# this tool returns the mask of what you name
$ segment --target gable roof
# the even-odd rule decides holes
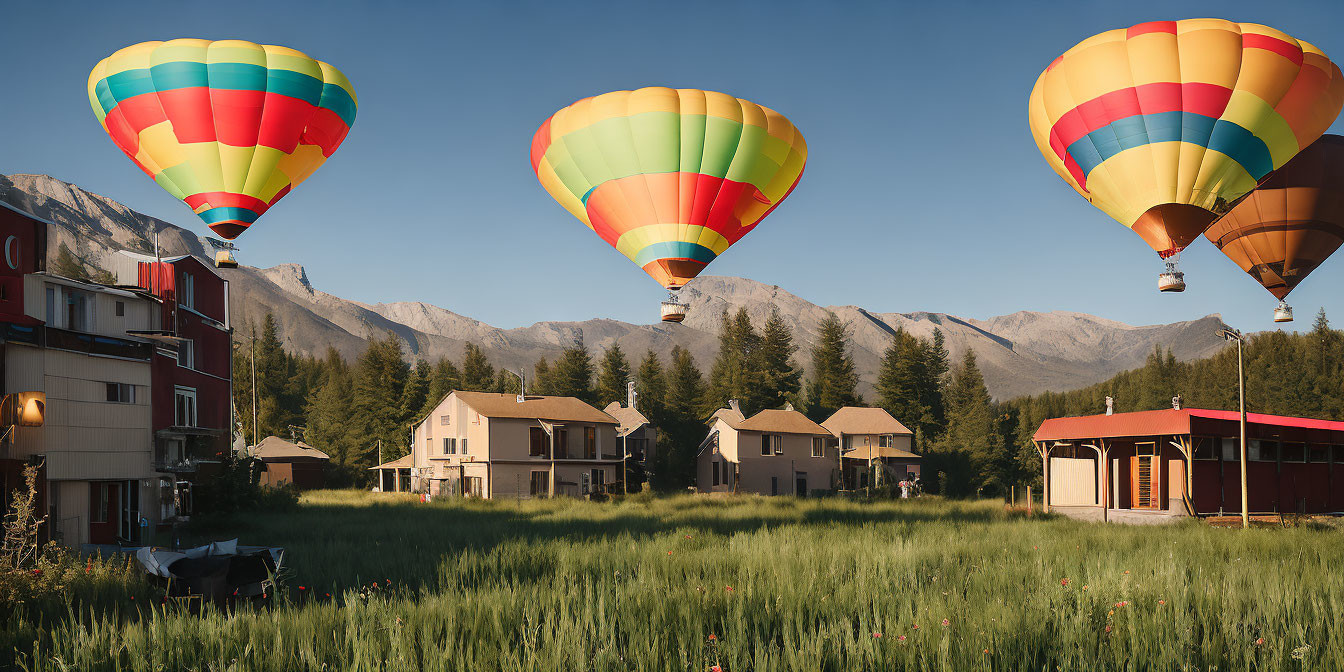
[[[402,469],[413,467],[413,456],[409,454],[400,458],[377,465],[369,468],[369,470],[392,469]]]
[[[536,419],[559,422],[583,422],[618,425],[617,419],[574,397],[550,396],[527,396],[523,402],[518,402],[516,394],[456,391],[457,397],[480,415],[493,418]]]
[[[1240,416],[1237,412],[1201,409],[1163,409],[1157,410],[1071,417],[1045,419],[1032,437],[1037,441],[1133,437],[1190,434],[1192,418],[1238,422]],[[1248,424],[1330,431],[1344,433],[1344,422],[1254,413],[1247,413]]]
[[[814,435],[823,435],[830,436],[830,432],[825,428],[809,419],[803,414],[795,410],[767,409],[759,412],[750,418],[737,424],[735,430]]]
[[[745,418],[741,412],[732,408],[725,407],[717,410],[711,415],[709,424],[713,424],[713,420],[723,420],[730,428],[737,429],[741,423],[745,421]]]
[[[253,456],[259,459],[295,457],[305,457],[321,459],[330,459],[327,454],[301,441],[295,442],[288,441],[273,435],[265,438],[253,451]]]
[[[842,434],[879,434],[912,435],[911,431],[882,408],[854,407],[842,407],[820,424],[838,438]]]
[[[618,436],[626,435],[649,423],[648,418],[634,408],[624,407],[618,402],[612,402],[602,411],[618,420],[617,430]]]

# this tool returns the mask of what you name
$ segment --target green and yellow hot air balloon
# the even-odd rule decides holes
[[[674,294],[663,306],[663,321],[680,322],[686,307],[675,299],[675,293],[719,255],[743,237],[793,191],[803,171],[808,151],[803,137],[784,115],[746,100],[711,91],[652,87],[588,97],[560,110],[544,122],[534,136],[530,161],[543,187],[563,207]]]

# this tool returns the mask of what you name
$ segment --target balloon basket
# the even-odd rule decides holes
[[[238,268],[238,263],[231,249],[218,249],[215,255],[215,266],[218,268]]]
[[[681,323],[685,318],[689,305],[679,301],[678,288],[669,288],[669,294],[667,299],[661,303],[661,319],[664,322],[675,323]]]
[[[1186,288],[1186,284],[1183,278],[1183,272],[1177,271],[1175,272],[1169,272],[1160,274],[1158,278],[1158,288],[1160,292],[1183,292]]]
[[[1284,301],[1280,301],[1274,311],[1274,322],[1278,323],[1291,322],[1294,320],[1292,308]]]

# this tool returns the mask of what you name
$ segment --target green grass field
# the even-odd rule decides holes
[[[0,634],[16,648],[20,670],[704,670],[1085,670],[1344,670],[1344,535],[1337,529],[1215,530],[1193,523],[1163,528],[1105,526],[1004,514],[1001,503],[916,500],[872,503],[778,498],[639,498],[604,504],[569,501],[420,503],[390,495],[321,491],[305,496],[298,513],[260,515],[219,534],[288,547],[286,585],[271,607],[194,615],[106,590],[40,624],[35,615],[16,616]]]

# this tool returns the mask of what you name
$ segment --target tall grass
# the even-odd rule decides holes
[[[245,542],[286,545],[289,583],[272,607],[194,615],[154,606],[133,619],[106,619],[75,608],[15,650],[21,670],[638,670],[931,670],[1344,669],[1344,636],[1338,631],[1344,607],[1344,538],[1338,530],[1223,530],[1192,523],[1163,528],[1106,526],[1006,515],[998,503],[921,500],[874,503],[776,498],[636,498],[612,505],[567,501],[436,502],[430,505],[366,493],[320,492],[307,495],[297,513],[262,515],[236,523]],[[34,633],[21,616],[13,628]]]

